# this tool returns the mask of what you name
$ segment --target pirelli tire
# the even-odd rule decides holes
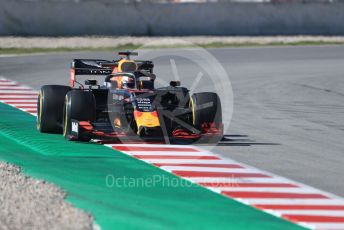
[[[210,92],[203,92],[201,93],[196,93],[191,96],[190,101],[190,105],[192,113],[192,122],[195,128],[202,131],[202,125],[207,124],[207,125],[212,124],[216,128],[222,131],[217,137],[212,138],[211,142],[216,142],[221,139],[223,135],[222,130],[223,130],[222,117],[222,111],[221,102],[219,97],[216,93]]]
[[[63,112],[65,95],[72,89],[68,86],[58,85],[46,85],[40,88],[37,103],[37,130],[43,133],[51,133],[62,134],[62,128]]]
[[[80,133],[77,137],[71,135],[72,131],[72,120],[81,121],[87,121],[91,122],[95,121],[96,117],[96,103],[94,95],[91,91],[77,90],[72,90],[66,94],[65,98],[63,114],[63,136],[68,140],[83,141],[85,142],[90,141],[91,137],[89,134],[84,134]]]

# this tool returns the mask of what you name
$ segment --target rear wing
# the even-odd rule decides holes
[[[77,74],[78,75],[108,75],[112,73],[114,68],[116,67],[116,63],[117,62],[98,59],[74,59],[72,63],[71,62],[70,79],[70,86],[73,87],[75,83]]]
[[[76,80],[76,76],[79,75],[109,75],[117,72],[118,62],[118,60],[111,61],[98,59],[74,59],[71,65],[70,76],[70,87],[74,87]],[[154,65],[151,61],[134,60],[138,67],[138,70],[144,71],[152,74]]]

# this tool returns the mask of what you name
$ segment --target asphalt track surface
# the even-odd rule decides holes
[[[212,49],[208,50],[223,66],[227,72],[233,87],[234,103],[233,118],[227,132],[230,139],[225,146],[218,146],[213,151],[222,155],[256,167],[312,186],[344,197],[343,169],[344,161],[343,155],[344,117],[344,46],[310,46],[308,47],[281,47]],[[38,89],[42,84],[68,84],[69,64],[73,58],[96,58],[113,59],[115,55],[110,52],[88,53],[77,53],[53,54],[0,58],[0,72],[3,77],[23,83]],[[190,87],[199,70],[197,66],[185,63],[178,65],[177,59],[177,65],[183,85]],[[167,81],[173,79],[171,65],[168,57],[155,61],[157,77]],[[205,80],[199,82],[198,89],[206,89],[208,84]],[[157,50],[156,52],[166,53],[181,52],[177,50]]]

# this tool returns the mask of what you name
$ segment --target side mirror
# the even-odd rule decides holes
[[[181,85],[180,81],[170,81],[170,86],[175,87],[180,86]]]
[[[97,85],[97,80],[85,80],[85,85],[88,85],[93,86]]]

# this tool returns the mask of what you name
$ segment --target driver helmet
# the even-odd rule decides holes
[[[123,77],[122,78],[122,86],[124,89],[131,88],[129,89],[134,88],[135,84],[134,79],[130,77],[125,76]]]
[[[135,87],[135,83],[133,78],[126,76],[115,76],[117,77],[113,77],[109,80],[111,81],[114,88],[123,89],[130,89]]]

